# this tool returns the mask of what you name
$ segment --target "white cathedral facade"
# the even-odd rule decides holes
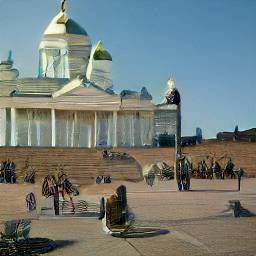
[[[176,134],[177,106],[165,104],[153,105],[152,98],[145,87],[139,92],[125,90],[118,94],[114,91],[111,72],[112,58],[109,52],[105,50],[102,42],[98,42],[96,46],[92,48],[90,37],[83,28],[67,16],[64,4],[62,10],[51,22],[45,31],[39,46],[39,70],[37,78],[28,78],[20,79],[18,70],[14,69],[11,53],[8,60],[0,62],[0,146],[27,146],[50,147],[80,147],[91,148],[98,147],[102,148],[113,147],[139,147],[152,146],[154,137],[160,134]]]

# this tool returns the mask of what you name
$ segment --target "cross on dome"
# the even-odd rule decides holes
[[[66,11],[66,0],[61,0],[61,9],[62,13],[65,13]]]
[[[66,14],[66,0],[61,0],[61,15],[57,22],[59,24],[66,24],[68,20],[68,18]]]

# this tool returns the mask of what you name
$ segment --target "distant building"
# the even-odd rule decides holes
[[[237,141],[252,142],[256,142],[256,128],[253,128],[248,130],[242,131],[238,131],[238,127],[234,132],[221,132],[217,134],[217,140],[222,141]]]
[[[185,136],[181,138],[181,144],[184,148],[184,146],[194,145],[201,144],[202,140],[202,132],[201,128],[196,128],[196,135],[194,136]]]

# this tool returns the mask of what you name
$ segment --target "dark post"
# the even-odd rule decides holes
[[[176,127],[175,144],[175,166],[176,180],[178,185],[178,189],[181,190],[181,180],[179,166],[179,159],[181,155],[181,104],[179,104],[178,106],[177,104],[176,121]]]
[[[54,199],[54,205],[55,215],[59,215],[59,194],[58,187],[56,184],[55,188]]]
[[[167,81],[168,87],[168,91],[166,95],[166,101],[167,105],[176,105],[176,123],[175,142],[175,168],[176,180],[178,185],[178,189],[182,191],[182,187],[179,166],[181,154],[181,99],[179,91],[175,88],[175,84],[173,79],[171,79]]]
[[[238,178],[238,191],[240,191],[241,187],[241,179],[244,174],[244,170],[241,168],[239,168],[238,175],[237,174]]]

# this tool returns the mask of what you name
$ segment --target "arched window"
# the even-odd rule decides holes
[[[42,48],[44,49],[40,49],[40,58],[39,73],[39,77],[42,78],[46,77],[51,78],[70,78],[69,68],[68,59],[68,50],[65,48],[60,49],[56,48]]]

